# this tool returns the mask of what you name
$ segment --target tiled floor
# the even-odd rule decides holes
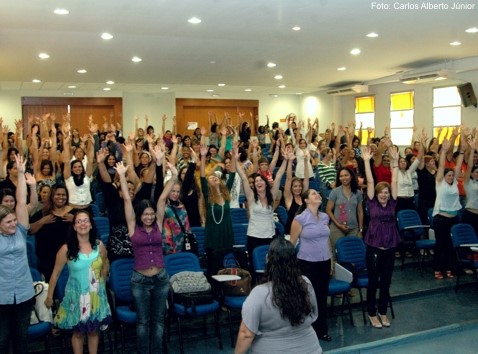
[[[402,272],[398,264],[393,275],[391,291],[396,318],[392,321],[391,328],[375,329],[368,324],[364,325],[358,301],[358,295],[352,298],[355,327],[351,326],[348,315],[329,317],[329,333],[334,339],[330,342],[320,342],[325,353],[373,353],[377,352],[398,353],[474,353],[478,352],[478,296],[478,287],[471,276],[463,276],[462,281],[463,285],[456,294],[454,290],[455,279],[434,280],[431,268],[426,268],[422,277],[414,264],[407,264]],[[221,316],[223,349],[219,349],[216,339],[202,340],[193,339],[185,343],[185,353],[198,354],[233,353],[230,343],[226,314]],[[179,353],[179,345],[177,335],[173,333],[168,348],[169,353]],[[134,353],[134,338],[129,339],[125,349],[125,353]],[[52,340],[52,353],[59,353],[58,340]],[[427,340],[427,338],[439,338],[441,344],[437,344],[437,340]],[[463,339],[468,333],[470,340]],[[208,326],[211,333],[214,327]]]

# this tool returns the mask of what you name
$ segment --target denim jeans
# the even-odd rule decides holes
[[[0,305],[0,353],[9,353],[10,340],[12,342],[13,350],[13,354],[26,354],[28,350],[27,351],[28,338],[27,333],[30,322],[30,317],[33,309],[34,298],[19,304],[4,305]]]
[[[366,253],[366,263],[368,272],[369,282],[367,289],[367,309],[369,316],[376,316],[377,311],[376,302],[376,292],[379,288],[378,314],[386,315],[388,305],[390,297],[390,289],[391,281],[395,258],[395,248],[392,248],[384,250],[375,247],[367,246]]]
[[[166,303],[169,290],[169,278],[164,268],[161,272],[154,276],[150,277],[145,276],[138,272],[133,271],[131,282],[132,292],[134,303],[137,313],[137,349],[138,353],[161,353],[162,349]]]

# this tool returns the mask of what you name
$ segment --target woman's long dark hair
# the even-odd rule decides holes
[[[272,241],[269,248],[265,274],[268,280],[272,282],[272,303],[279,308],[282,317],[289,320],[292,326],[296,326],[302,324],[307,316],[311,315],[312,307],[308,286],[301,274],[294,246],[288,241],[280,237]]]
[[[341,171],[345,170],[348,171],[351,177],[351,180],[350,185],[352,193],[357,193],[358,189],[358,182],[355,173],[352,169],[349,168],[344,166],[338,169],[336,177],[336,188],[342,185],[339,177],[341,172]]]
[[[71,171],[73,170],[73,167],[75,163],[80,163],[82,167],[83,170],[81,174],[79,175],[77,175],[71,172],[71,177],[72,176],[73,176],[73,180],[76,186],[80,186],[83,185],[84,181],[85,173],[85,168],[82,161],[77,159],[74,159],[70,164]],[[92,163],[90,160],[88,163]]]
[[[96,226],[94,222],[93,218],[91,214],[85,210],[80,210],[74,215],[73,220],[70,226],[68,235],[67,240],[67,258],[70,260],[77,260],[80,248],[78,239],[76,231],[74,230],[74,226],[76,222],[78,215],[83,214],[88,216],[91,224],[91,228],[89,234],[89,241],[93,250],[97,249],[97,235]]]
[[[254,180],[254,186],[255,184],[255,180],[258,176],[259,177],[265,182],[265,189],[267,201],[268,205],[271,206],[273,205],[274,201],[269,183],[266,178],[259,173],[256,173],[252,175],[252,176]],[[254,196],[256,203],[259,199],[259,196],[255,188],[253,189],[254,195]]]

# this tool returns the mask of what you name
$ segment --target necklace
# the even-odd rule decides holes
[[[211,205],[211,211],[213,219],[216,225],[222,224],[221,223],[223,219],[224,213],[224,205],[225,204],[221,205],[221,216],[219,221],[216,221],[216,219],[214,213],[214,205]]]

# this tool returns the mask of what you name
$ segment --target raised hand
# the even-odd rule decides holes
[[[25,180],[27,185],[31,186],[35,186],[36,185],[36,181],[35,177],[31,174],[27,172],[23,175],[25,175]]]
[[[176,166],[172,164],[168,161],[166,161],[166,163],[168,166],[173,176],[176,177],[178,176],[178,172]]]
[[[21,154],[16,154],[15,157],[15,161],[17,166],[17,170],[19,174],[21,173],[25,173],[25,167],[26,161],[24,161],[23,156],[19,155]]]
[[[121,161],[115,164],[117,165],[114,167],[117,173],[121,176],[125,176],[127,170],[129,166],[125,166],[123,162]]]
[[[207,148],[206,144],[201,144],[200,147],[200,152],[201,156],[206,156],[208,152],[208,146]]]
[[[370,147],[366,146],[361,149],[362,153],[362,158],[366,161],[370,161],[373,155],[371,150]]]
[[[158,143],[152,150],[152,153],[156,159],[157,162],[161,162],[164,156],[164,152],[162,148]]]
[[[107,155],[107,153],[106,149],[100,149],[96,154],[96,158],[98,163],[103,163]]]
[[[391,146],[388,148],[388,152],[390,156],[393,161],[398,161],[399,157],[399,152],[397,147],[395,146]]]

